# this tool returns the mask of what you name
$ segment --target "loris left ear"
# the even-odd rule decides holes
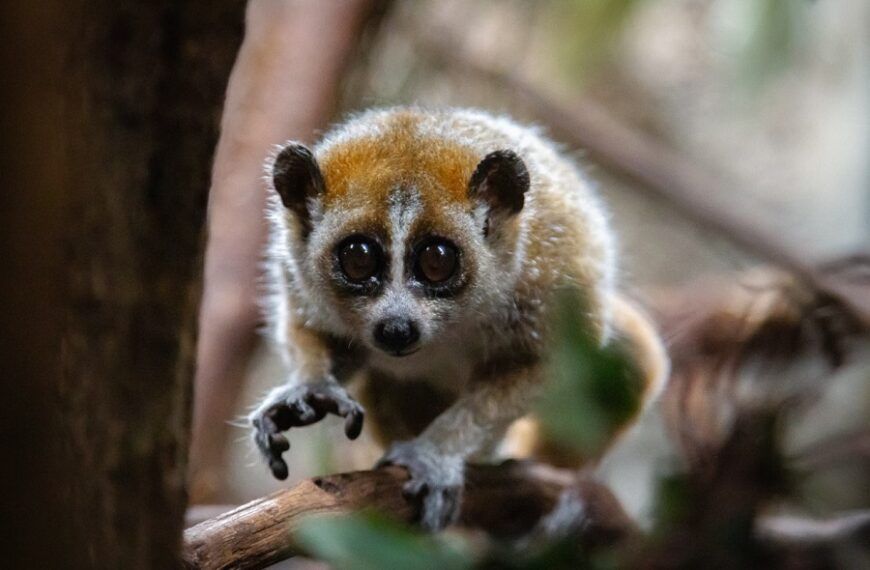
[[[477,166],[469,181],[469,195],[472,200],[480,200],[487,204],[489,211],[487,225],[490,226],[500,220],[508,218],[520,212],[524,204],[524,196],[530,185],[530,179],[528,171],[523,161],[511,150],[497,150],[486,155]]]
[[[311,213],[308,208],[310,200],[322,194],[324,190],[324,181],[318,164],[311,151],[304,145],[290,141],[280,151],[275,158],[271,169],[272,181],[275,189],[279,195],[284,206],[295,214],[300,224],[303,236],[307,235],[311,229]]]

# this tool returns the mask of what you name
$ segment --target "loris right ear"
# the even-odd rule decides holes
[[[488,213],[483,233],[488,234],[498,226],[500,222],[519,213],[524,205],[524,196],[530,186],[530,176],[522,159],[512,151],[504,149],[492,152],[485,156],[477,166],[469,182],[469,196],[474,200],[481,200],[487,205]]]
[[[274,187],[279,195],[284,206],[293,212],[300,223],[303,235],[307,235],[311,229],[311,215],[308,205],[310,200],[321,195],[324,190],[324,183],[322,174],[312,152],[305,146],[298,143],[292,142],[285,145],[277,155],[273,163],[271,174]]]

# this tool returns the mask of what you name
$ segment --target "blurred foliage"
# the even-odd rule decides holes
[[[389,568],[400,568],[410,570],[464,570],[469,569],[548,570],[584,568],[599,570],[612,570],[620,567],[618,553],[605,550],[586,551],[578,549],[575,537],[569,537],[526,548],[518,548],[514,543],[494,542],[486,550],[475,549],[459,535],[424,535],[421,531],[401,525],[382,516],[370,512],[350,514],[343,516],[313,517],[305,521],[296,534],[297,539],[310,555],[327,562],[338,570],[371,570]]]
[[[695,567],[706,564],[716,567],[768,567],[772,561],[770,550],[757,539],[756,526],[757,516],[775,500],[784,498],[792,492],[793,475],[782,452],[783,423],[792,408],[781,404],[738,410],[733,425],[725,439],[709,450],[707,457],[682,470],[660,477],[658,483],[652,540],[663,551],[675,551],[670,557],[679,567]],[[691,536],[690,545],[678,544]]]
[[[582,82],[588,73],[610,55],[610,51],[618,40],[625,24],[638,6],[649,0],[557,0],[550,3],[544,22],[552,40],[552,49],[563,66],[569,78],[577,82]]]
[[[485,557],[478,561],[475,566],[478,570],[559,570],[563,569],[614,570],[622,567],[619,553],[612,550],[586,550],[578,548],[576,537],[566,537],[544,544],[533,545],[529,548],[523,549],[510,544],[497,545],[488,550]]]
[[[296,533],[296,539],[307,551],[318,559],[326,561],[338,569],[377,570],[388,568],[399,568],[411,570],[462,570],[472,567],[472,559],[468,550],[459,539],[452,540],[446,535],[425,535],[407,528],[376,513],[365,512],[342,516],[312,517],[306,520]]]
[[[721,33],[714,35],[719,46],[733,54],[735,67],[739,80],[752,87],[757,87],[794,65],[810,37],[808,22],[814,2],[810,0],[711,0],[706,3],[698,2],[699,7],[705,4],[711,9],[708,18],[728,21]],[[632,16],[644,5],[675,0],[555,0],[548,3],[542,20],[551,42],[551,48],[568,79],[581,84],[591,72],[611,58]]]
[[[757,87],[786,70],[795,65],[810,36],[808,22],[813,4],[812,0],[729,0],[725,8],[734,11],[735,26],[731,33],[724,36],[721,41],[729,43],[735,48],[736,66],[739,78],[751,87]]]
[[[548,385],[538,405],[537,413],[548,435],[560,444],[585,456],[594,455],[601,450],[619,428],[637,413],[642,403],[643,380],[626,351],[626,347],[618,342],[602,347],[590,333],[590,327],[585,315],[586,300],[576,290],[565,290],[557,302],[554,323],[554,345],[548,365]]]

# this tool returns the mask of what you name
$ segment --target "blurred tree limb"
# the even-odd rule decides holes
[[[597,162],[640,183],[642,188],[665,200],[690,219],[766,261],[788,270],[820,291],[826,293],[846,306],[866,325],[870,325],[870,280],[865,269],[859,279],[844,278],[827,271],[767,228],[761,219],[749,219],[736,213],[725,198],[732,195],[722,178],[642,132],[627,125],[595,102],[581,98],[568,103],[557,100],[507,68],[491,64],[474,57],[461,48],[463,43],[442,30],[433,32],[413,29],[414,38],[432,58],[457,71],[498,85],[531,110],[556,138],[584,151]],[[870,250],[857,255],[870,267]]]
[[[827,379],[868,347],[868,329],[839,303],[785,271],[767,267],[747,271],[732,281],[708,280],[675,290],[661,291],[653,295],[652,302],[662,332],[668,340],[673,372],[663,398],[663,411],[673,437],[690,463],[699,466],[717,463],[722,441],[742,410],[761,407],[799,406],[811,403],[828,387]],[[858,434],[848,434],[844,451],[828,446],[830,454],[862,454],[861,441],[866,451],[866,432],[859,430]],[[819,450],[809,449],[808,454],[817,456]]]
[[[261,279],[261,263],[266,237],[265,207],[266,193],[262,178],[263,163],[274,145],[290,139],[312,142],[318,130],[325,127],[336,109],[341,82],[367,28],[379,21],[390,2],[383,0],[354,0],[346,2],[332,0],[321,2],[251,2],[247,8],[246,36],[231,74],[213,170],[209,202],[208,242],[205,257],[204,291],[200,315],[191,453],[191,498],[193,502],[211,501],[220,490],[219,478],[227,430],[235,408],[260,319],[259,299]]]
[[[816,445],[798,452],[796,458],[786,456],[781,440],[785,424],[820,401],[838,372],[868,350],[868,330],[848,308],[785,270],[767,267],[750,270],[731,282],[711,281],[657,295],[654,303],[663,334],[668,338],[673,370],[661,404],[664,421],[687,466],[681,477],[669,482],[671,515],[659,520],[658,542],[650,548],[649,555],[677,568],[709,563],[717,567],[753,567],[770,562],[782,567],[834,567],[847,561],[870,561],[870,553],[865,549],[870,526],[870,514],[843,514],[834,520],[821,522],[799,517],[765,517],[765,508],[798,496],[794,487],[797,470],[824,469]],[[850,431],[840,449],[830,449],[832,455],[870,467],[868,448],[853,444],[861,438]],[[864,267],[863,259],[844,259],[824,269],[836,275]],[[866,439],[866,425],[857,430]]]

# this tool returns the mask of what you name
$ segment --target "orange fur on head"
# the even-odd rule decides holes
[[[327,208],[339,201],[383,202],[397,186],[413,185],[421,194],[425,202],[432,204],[448,201],[468,203],[468,182],[480,158],[472,149],[452,140],[423,135],[418,128],[419,119],[410,113],[401,113],[392,118],[386,128],[380,133],[340,143],[328,150],[320,160],[325,182],[324,204]]]

